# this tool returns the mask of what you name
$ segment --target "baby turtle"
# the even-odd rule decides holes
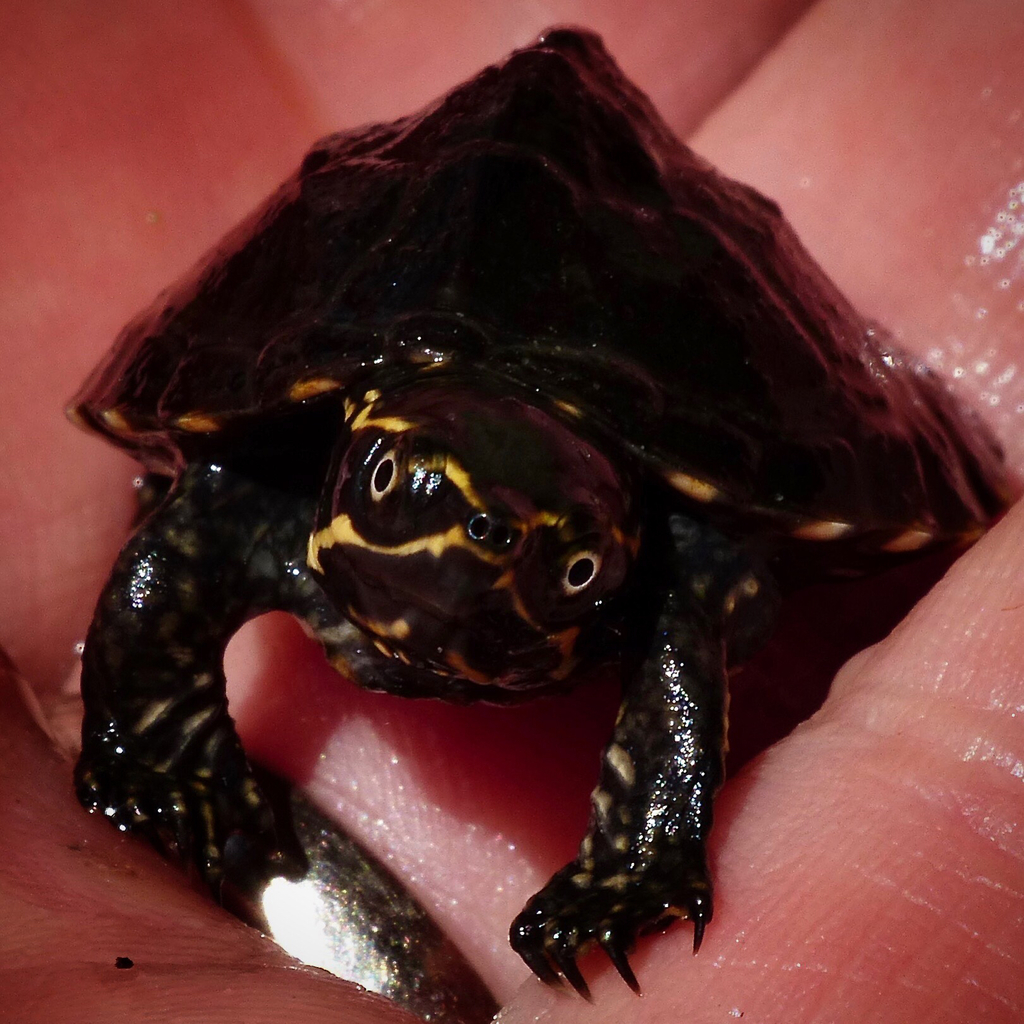
[[[682,145],[590,33],[555,29],[414,116],[324,138],[272,197],[181,282],[124,330],[69,412],[170,481],[166,496],[129,539],[101,596],[83,653],[84,745],[76,782],[82,804],[187,859],[216,887],[226,840],[237,832],[275,852],[274,824],[227,714],[221,656],[230,637],[248,617],[281,608],[303,620],[339,670],[369,689],[456,701],[514,702],[572,685],[600,662],[619,665],[624,693],[578,855],[530,901],[511,927],[512,944],[539,977],[585,990],[576,956],[597,942],[631,987],[637,984],[625,957],[640,932],[688,917],[696,950],[713,911],[705,848],[724,767],[727,667],[746,659],[770,632],[777,601],[773,570],[850,574],[978,536],[1006,501],[999,449],[930,374],[907,363],[815,266],[771,200],[722,176]]]

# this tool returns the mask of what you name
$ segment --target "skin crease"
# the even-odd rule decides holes
[[[704,122],[690,141],[724,170],[777,198],[811,250],[857,304],[897,330],[906,349],[941,359],[1002,438],[1015,473],[1024,469],[1023,374],[1005,375],[1024,356],[1024,289],[1013,259],[981,266],[979,241],[1024,175],[1024,20],[1012,2],[822,2],[785,33],[795,7],[763,3],[753,15],[710,4],[642,3],[625,18],[609,4],[553,3],[481,17],[479,5],[196,4],[192,9],[105,11],[93,5],[9,5],[0,16],[0,124],[6,133],[0,171],[0,317],[5,345],[0,431],[6,485],[0,507],[0,638],[25,677],[44,692],[59,685],[131,514],[131,463],[112,449],[69,428],[59,409],[123,323],[286,174],[316,134],[365,119],[402,115],[553,22],[575,20],[602,30],[609,48],[682,131]],[[718,906],[699,958],[690,957],[687,924],[641,946],[632,960],[646,995],[639,1002],[598,956],[584,963],[596,1004],[554,994],[530,979],[504,940],[518,907],[575,848],[615,699],[607,688],[509,712],[424,705],[359,694],[328,674],[294,628],[277,619],[247,630],[228,653],[233,705],[250,750],[299,778],[382,851],[439,914],[508,1006],[503,1021],[729,1022],[1018,1021],[1024,1013],[1024,843],[1020,830],[1024,744],[1024,513],[1017,509],[961,560],[887,641],[855,658],[842,672],[823,711],[732,779],[719,801],[714,842]],[[6,692],[0,740],[0,990],[8,1020],[400,1020],[400,1015],[288,961],[193,892],[149,850],[78,812],[68,792],[68,774]],[[713,67],[698,89],[677,87],[674,68]],[[133,956],[137,970],[114,971],[119,955]]]

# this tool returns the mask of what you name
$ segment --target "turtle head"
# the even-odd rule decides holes
[[[608,600],[621,588],[636,550],[636,515],[626,478],[604,454],[555,417],[524,400],[429,381],[384,399],[371,390],[359,410],[349,408],[350,434],[329,478],[309,545],[309,564],[340,611],[371,636],[381,650],[412,663],[481,683],[510,686],[561,678],[596,648]]]

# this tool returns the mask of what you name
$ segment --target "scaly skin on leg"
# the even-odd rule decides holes
[[[723,781],[726,737],[727,657],[746,657],[771,628],[776,605],[775,589],[730,543],[710,530],[677,516],[670,521],[673,585],[664,595],[644,661],[624,687],[623,701],[610,743],[604,752],[599,783],[593,792],[590,824],[575,861],[560,870],[512,924],[511,943],[540,978],[556,985],[562,976],[584,996],[589,992],[575,961],[579,953],[596,940],[633,991],[640,991],[626,956],[639,932],[658,929],[679,916],[694,921],[694,952],[712,915],[711,885],[706,862],[706,844],[712,825],[714,797]]]
[[[255,784],[227,709],[222,661],[227,641],[247,618],[282,605],[281,580],[294,578],[285,571],[302,553],[311,512],[292,496],[268,490],[218,467],[196,466],[187,471],[161,507],[145,520],[122,551],[99,602],[83,653],[82,690],[86,708],[82,755],[75,773],[79,798],[86,807],[104,812],[120,829],[142,832],[159,848],[175,847],[182,859],[194,861],[208,884],[215,885],[221,877],[224,842],[236,829],[265,844],[269,855],[276,853],[272,817]]]

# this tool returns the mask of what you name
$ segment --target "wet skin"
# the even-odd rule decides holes
[[[1011,556],[1014,549],[1011,547],[1007,549],[1007,556],[1009,557]],[[906,640],[906,637],[904,637],[904,640]],[[775,806],[779,806],[777,805],[772,805]],[[666,965],[667,967],[669,966],[667,965]],[[947,597],[949,596],[948,594]]]

